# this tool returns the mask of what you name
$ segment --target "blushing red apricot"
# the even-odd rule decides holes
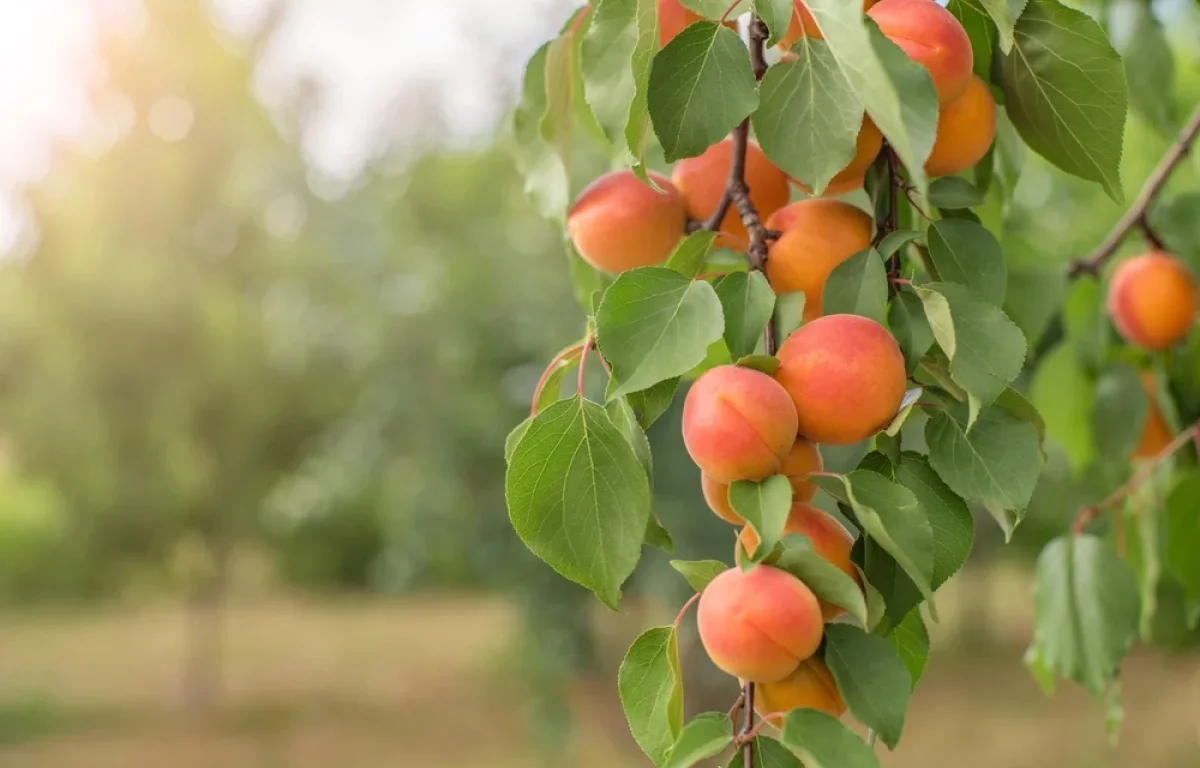
[[[1171,254],[1158,250],[1124,260],[1116,269],[1111,279],[1107,297],[1108,312],[1119,332],[1130,343],[1149,350],[1158,351],[1169,348],[1183,339],[1193,326],[1197,308],[1197,285],[1193,276],[1184,264]]]
[[[820,471],[823,467],[822,457],[816,445],[802,438],[798,438],[779,466],[778,473],[787,477],[793,489],[793,501],[810,501],[816,493],[816,486],[809,478],[810,473]],[[726,521],[738,525],[744,525],[744,519],[733,510],[728,498],[729,484],[721,483],[702,473],[701,480],[702,491],[706,501],[712,511]]]
[[[1158,455],[1173,440],[1173,435],[1158,403],[1157,386],[1153,372],[1146,371],[1141,373],[1141,381],[1148,399],[1148,408],[1146,420],[1142,435],[1133,453],[1133,459],[1150,459]]]
[[[815,198],[794,202],[767,219],[766,227],[782,231],[782,236],[770,245],[767,266],[767,276],[775,292],[780,294],[801,291],[806,295],[803,320],[810,321],[820,316],[823,309],[822,297],[824,285],[834,268],[856,253],[870,246],[872,231],[872,220],[865,212],[848,203],[832,199]]]
[[[585,261],[600,270],[615,273],[634,268],[660,264],[668,257],[684,234],[687,220],[686,202],[669,180],[657,173],[648,174],[663,191],[659,192],[642,182],[630,170],[620,170],[607,173],[597,178],[579,194],[568,214],[567,230],[576,248]]]
[[[817,600],[810,589],[798,579],[783,571],[767,566],[758,566],[746,573],[734,567],[717,576],[705,589],[699,601],[697,620],[701,642],[713,663],[727,674],[761,683],[777,682],[786,678],[816,652],[823,635],[823,625]]]
[[[780,41],[779,46],[785,50],[789,49],[802,38],[807,37],[811,39],[823,39],[823,35],[812,15],[802,0],[794,0],[794,6],[788,29]],[[874,4],[875,0],[864,0],[863,5],[864,13]]]
[[[861,188],[865,181],[866,172],[877,157],[882,148],[882,135],[869,116],[864,115],[863,122],[857,136],[856,153],[850,163],[830,180],[822,194],[829,196],[841,195]],[[796,184],[808,194],[812,193],[811,188],[802,182],[794,180]]]
[[[801,664],[791,675],[779,682],[757,684],[755,692],[755,710],[775,727],[782,727],[783,715],[794,709],[803,708],[817,709],[838,719],[845,713],[847,706],[828,667],[821,658],[814,656]]]
[[[675,165],[672,180],[687,202],[687,214],[694,220],[705,220],[713,214],[724,193],[729,175],[733,149],[732,139],[726,139],[712,146],[699,156],[682,160]],[[769,161],[756,142],[750,141],[747,145],[745,178],[750,191],[750,197],[763,220],[787,204],[791,196],[786,174]],[[732,205],[720,224],[717,245],[745,252],[749,245],[749,238],[738,211]]]
[[[774,375],[792,398],[797,410],[800,434],[815,442],[842,445],[857,443],[870,437],[888,424],[898,411],[906,386],[905,362],[898,345],[889,332],[877,322],[860,316],[842,314],[820,317],[804,325],[787,338],[777,353],[781,364]]]
[[[983,158],[993,142],[996,128],[996,104],[987,85],[979,76],[972,75],[968,86],[958,98],[943,107],[939,114],[935,144],[925,164],[926,173],[931,176],[951,176],[973,166]]]
[[[685,447],[702,472],[717,482],[728,484],[741,479],[758,480],[775,473],[794,443],[797,425],[795,408],[786,392],[772,377],[755,370],[726,364],[707,371],[692,386],[685,399],[682,417],[682,428]]]
[[[881,0],[866,12],[877,24],[881,32],[904,51],[911,59],[925,67],[929,72],[941,105],[948,104],[959,97],[966,88],[973,70],[973,52],[970,39],[959,21],[946,9],[932,0]]]

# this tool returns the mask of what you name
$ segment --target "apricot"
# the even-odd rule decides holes
[[[657,191],[644,183],[630,170],[618,170],[607,173],[597,178],[581,192],[568,213],[567,228],[575,247],[585,261],[600,270],[615,273],[634,268],[660,264],[669,256],[684,234],[687,221],[686,202],[671,182],[662,175],[652,172],[648,174],[663,192]]]
[[[794,709],[809,708],[820,710],[837,719],[845,713],[847,706],[827,665],[822,659],[814,656],[801,664],[792,674],[783,680],[773,683],[760,683],[755,686],[755,710],[774,727],[782,727],[783,715]]]
[[[728,138],[711,147],[698,157],[685,159],[676,164],[671,179],[687,201],[687,214],[694,220],[704,220],[713,214],[724,192],[730,172],[733,144],[732,139]],[[763,220],[786,205],[791,197],[787,175],[770,162],[757,143],[750,141],[747,147],[745,177],[752,201]],[[749,245],[749,238],[736,207],[731,206],[720,224],[717,245],[745,252]]]
[[[793,501],[810,501],[816,493],[816,485],[807,477],[810,473],[820,471],[823,467],[822,457],[816,445],[802,438],[798,438],[779,466],[778,473],[787,476],[793,490]],[[734,511],[728,499],[729,484],[719,482],[702,473],[701,486],[705,499],[712,511],[726,521],[738,525],[745,524],[743,518]]]
[[[941,104],[946,105],[958,98],[967,87],[973,70],[973,52],[970,39],[959,21],[946,9],[932,0],[881,0],[866,12],[876,23],[883,34],[902,49],[912,60],[926,68],[929,72]]]
[[[823,635],[823,625],[816,597],[806,585],[786,572],[767,566],[759,566],[747,572],[732,568],[717,576],[705,589],[699,601],[697,620],[701,642],[713,663],[727,674],[761,683],[772,683],[784,680],[817,651]]]
[[[682,5],[681,0],[658,0],[657,5],[659,29],[660,48],[666,46],[668,42],[690,25],[705,18]],[[725,22],[725,26],[735,31],[738,29],[735,21]]]
[[[941,109],[939,113],[935,143],[925,165],[926,173],[930,176],[951,176],[973,166],[983,158],[993,142],[996,128],[996,104],[987,85],[979,76],[973,75],[962,95]]]
[[[781,364],[774,376],[792,398],[797,410],[800,434],[815,442],[842,445],[857,443],[870,437],[888,424],[896,414],[904,395],[906,386],[905,361],[897,343],[885,328],[873,320],[855,315],[840,314],[821,317],[803,325],[786,339],[777,354]]]
[[[828,183],[823,194],[831,196],[844,194],[861,188],[865,181],[866,173],[880,152],[883,140],[882,134],[868,116],[864,115],[863,122],[857,135],[856,154],[847,166],[836,174]],[[811,188],[802,182],[796,181],[797,185],[807,193],[812,194]]]
[[[1149,459],[1154,457],[1164,449],[1174,438],[1158,403],[1156,382],[1153,372],[1146,371],[1141,373],[1141,381],[1147,395],[1148,403],[1148,408],[1146,420],[1142,435],[1133,453],[1133,459]]]
[[[856,253],[870,246],[872,231],[872,221],[869,215],[850,204],[836,200],[817,198],[797,201],[777,212],[766,221],[767,228],[782,231],[782,236],[770,245],[766,273],[774,291],[779,294],[801,291],[806,295],[803,320],[810,321],[822,315],[822,294],[825,283],[834,268]]]
[[[1167,349],[1183,339],[1194,324],[1197,307],[1197,287],[1195,279],[1185,265],[1173,255],[1158,250],[1124,260],[1114,271],[1107,294],[1107,310],[1119,333],[1131,344],[1154,351]]]
[[[685,447],[702,472],[717,482],[727,484],[741,479],[758,480],[775,473],[793,446],[797,427],[796,410],[786,391],[771,377],[756,370],[725,364],[709,370],[692,385],[685,399],[682,417],[682,430]]]
[[[789,49],[802,38],[807,37],[811,39],[823,39],[823,35],[807,7],[802,0],[794,0],[794,6],[788,29],[779,42],[779,46],[785,50]],[[864,0],[863,5],[864,12],[874,5],[875,0]]]
[[[861,586],[860,578],[851,560],[851,553],[854,543],[854,536],[833,516],[807,503],[799,502],[793,504],[782,535],[802,534],[808,538],[815,552],[840,570]],[[740,531],[735,549],[735,561],[740,565],[743,551],[752,556],[759,543],[759,537],[751,527],[747,526]],[[823,619],[828,623],[845,613],[845,609],[819,599]]]

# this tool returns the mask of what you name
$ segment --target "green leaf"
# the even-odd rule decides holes
[[[856,470],[844,476],[812,478],[816,484],[839,500],[851,507],[864,533],[893,557],[930,603],[931,612],[937,611],[932,602],[933,592],[930,582],[932,574],[934,549],[932,528],[929,521],[912,491],[875,472]]]
[[[974,57],[973,72],[986,81],[990,81],[992,73],[993,53],[998,36],[995,24],[976,0],[950,0],[946,8],[959,20],[971,41]]]
[[[745,0],[737,0],[733,3],[729,0],[681,0],[682,5],[703,17],[712,20],[718,20],[725,16],[735,19],[746,10]]]
[[[965,219],[943,219],[933,223],[927,234],[929,254],[941,281],[967,286],[975,290],[982,298],[995,305],[1000,306],[1004,300],[1006,285],[1006,269],[1000,244],[990,232],[979,224]]]
[[[604,407],[577,397],[559,402],[537,415],[514,449],[506,476],[505,492],[511,523],[526,547],[566,578],[592,590],[606,605],[615,609],[620,596],[620,587],[637,565],[650,511],[650,490],[647,475],[627,437],[613,425]]]
[[[765,736],[760,735],[755,737],[753,753],[753,768],[804,768],[798,757],[776,740]],[[731,758],[727,768],[744,768],[744,756],[741,750],[737,750]]]
[[[1034,374],[1031,390],[1034,403],[1046,422],[1046,432],[1064,451],[1068,461],[1075,472],[1081,472],[1091,464],[1095,457],[1096,442],[1093,435],[1093,408],[1095,400],[1094,384],[1069,345],[1061,343],[1043,356]]]
[[[690,234],[677,246],[664,265],[667,268],[672,269],[689,278],[696,278],[700,273],[716,239],[717,232],[702,230]]]
[[[628,149],[634,160],[633,169],[645,183],[649,181],[646,165],[646,154],[651,132],[651,122],[648,107],[648,96],[653,61],[659,46],[658,16],[656,0],[636,0],[636,37],[633,52],[630,58],[630,65],[634,81],[634,96],[629,108],[629,117],[625,129],[625,139]]]
[[[863,569],[857,565],[855,566],[866,595],[867,611],[868,619],[865,625],[868,630],[873,631],[879,626],[886,613],[887,606],[882,594],[868,578]]]
[[[882,258],[886,260],[906,245],[923,237],[924,233],[920,231],[911,229],[905,229],[891,232],[885,236],[876,249]]]
[[[865,543],[862,557],[863,567],[869,582],[877,589],[884,604],[882,615],[888,622],[882,628],[887,629],[897,624],[924,600],[924,596],[919,588],[892,555],[885,550],[876,542],[868,539]]]
[[[1026,268],[1017,267],[1008,269],[1007,288],[1003,310],[1018,326],[1027,339],[1027,346],[1033,350],[1061,309],[1066,282],[1062,269],[1057,267],[1046,267]]]
[[[865,626],[868,621],[867,607],[862,590],[853,579],[815,551],[807,537],[799,534],[785,536],[778,552],[767,559],[768,564],[794,575],[804,583],[822,600],[845,609]]]
[[[974,535],[973,519],[966,503],[947,486],[933,469],[926,457],[914,452],[903,452],[895,469],[895,479],[913,493],[928,518],[933,534],[933,562],[931,576],[931,587],[936,590],[960,569],[971,552]]]
[[[656,765],[661,765],[681,731],[683,719],[683,684],[679,665],[677,639],[674,627],[659,627],[646,630],[631,645],[619,669],[618,678],[619,695],[632,735],[639,746]]]
[[[776,325],[779,338],[784,339],[803,324],[803,312],[806,301],[806,295],[802,290],[778,295],[776,299]]]
[[[729,502],[734,511],[746,521],[759,538],[759,543],[755,553],[748,553],[752,562],[759,562],[771,552],[780,538],[791,507],[792,497],[792,488],[787,478],[781,475],[774,475],[760,482],[742,480],[732,483],[729,488]]]
[[[1096,278],[1087,277],[1074,281],[1069,287],[1063,307],[1063,323],[1067,339],[1082,363],[1090,368],[1099,367],[1107,351],[1109,319],[1107,315],[1104,291]]]
[[[655,56],[649,82],[648,101],[651,118],[667,162],[699,155],[726,136],[759,106],[756,83],[746,48],[736,33],[714,22],[702,21],[690,25],[675,37]]]
[[[1038,560],[1034,591],[1035,611],[1034,652],[1047,669],[1084,685],[1097,697],[1101,696],[1107,684],[1115,678],[1119,665],[1137,636],[1139,617],[1138,588],[1130,568],[1101,539],[1088,535],[1055,538],[1042,552]]]
[[[525,179],[525,192],[537,212],[543,217],[564,223],[569,199],[567,171],[558,154],[542,138],[540,125],[547,108],[545,81],[547,56],[551,43],[547,43],[537,50],[526,66],[521,97],[513,117],[513,133],[517,165]]]
[[[651,514],[648,520],[647,527],[644,539],[644,543],[649,546],[654,547],[668,554],[674,554],[674,543],[669,531],[665,528],[655,515]]]
[[[961,209],[970,208],[983,204],[984,196],[981,191],[963,177],[946,177],[937,179],[931,182],[928,195],[929,203],[937,208],[948,209]]]
[[[672,270],[659,267],[648,267],[623,272],[606,291],[596,317],[598,346],[613,370],[609,398],[646,389],[668,379],[683,375],[704,360],[708,347],[722,336],[721,303],[712,287],[704,281],[693,281]]]
[[[1037,482],[1041,466],[1037,432],[1033,425],[1020,420],[1000,408],[992,408],[983,412],[969,433],[963,423],[944,412],[936,412],[930,418],[925,431],[930,464],[950,489],[962,498],[983,504],[996,518],[1008,539],[1023,516]]]
[[[794,47],[799,58],[795,61],[778,63],[768,69],[761,83],[761,104],[752,119],[756,138],[767,157],[784,172],[806,184],[816,194],[822,194],[829,181],[849,164],[856,154],[857,138],[863,119],[863,108],[824,41],[806,38]]]
[[[879,763],[872,749],[840,721],[823,712],[814,709],[803,708],[790,711],[785,718],[781,736],[782,744],[800,757],[805,768],[879,768]]]
[[[922,302],[931,328],[940,346],[950,359],[949,372],[954,382],[966,390],[970,397],[970,415],[967,426],[972,425],[981,410],[992,403],[1016,378],[1023,368],[1026,352],[1025,340],[1020,331],[999,308],[967,287],[951,283],[937,283],[914,287]]]
[[[843,624],[830,624],[825,629],[825,659],[851,712],[859,722],[875,730],[889,748],[895,749],[902,734],[906,710],[913,686],[912,677],[902,661],[895,647],[884,638],[869,634],[858,628]]]
[[[888,316],[888,323],[905,357],[907,371],[911,374],[934,343],[933,333],[925,314],[923,303],[912,289],[906,287],[901,289],[889,305]]]
[[[1149,401],[1137,370],[1125,363],[1114,362],[1105,367],[1096,381],[1095,390],[1095,405],[1092,415],[1093,431],[1097,451],[1100,457],[1121,462],[1128,461],[1141,439],[1149,412]]]
[[[934,142],[937,118],[937,95],[927,70],[914,62],[897,46],[882,35],[873,23],[868,24],[859,4],[837,0],[807,0],[806,4],[821,30],[830,50],[850,85],[870,116],[899,156],[918,189],[924,190],[927,182],[922,169]]]
[[[680,380],[674,377],[660,382],[649,388],[630,393],[625,396],[627,401],[634,410],[639,424],[643,430],[648,430],[652,424],[665,413],[672,403]]]
[[[624,142],[624,130],[629,119],[630,105],[634,98],[635,84],[630,62],[637,39],[637,0],[599,0],[594,3],[588,31],[582,42],[582,72],[585,98],[597,120],[612,145],[621,146]]]
[[[1039,443],[1045,442],[1046,424],[1040,412],[1024,394],[1010,387],[1003,392],[996,400],[995,405],[1015,417],[1032,425],[1038,433]]]
[[[636,415],[626,399],[622,397],[611,400],[604,406],[612,423],[626,438],[643,468],[652,486],[653,479],[652,451],[647,437],[638,423]]]
[[[545,75],[546,107],[540,122],[539,131],[543,139],[558,155],[569,178],[574,150],[574,120],[576,113],[576,102],[584,97],[575,91],[575,86],[579,83],[575,67],[578,63],[574,35],[565,33],[550,42],[546,55]]]
[[[1124,29],[1126,33],[1113,41],[1123,60],[1128,81],[1130,106],[1164,135],[1171,135],[1175,132],[1173,100],[1175,73],[1171,48],[1161,25],[1154,16],[1150,4],[1131,0],[1115,0],[1110,11],[1112,22],[1109,27],[1115,33]]]
[[[506,464],[510,462],[513,453],[516,447],[529,428],[533,421],[533,417],[528,417],[511,430],[506,438],[505,445],[505,458]]]
[[[1015,44],[1011,53],[1003,57],[1000,69],[1000,82],[1006,96],[1006,111],[1026,144],[1064,171],[1101,184],[1113,201],[1124,202],[1119,173],[1127,105],[1127,91],[1124,66],[1099,24],[1083,12],[1066,7],[1055,0],[1031,0],[1015,27]]]
[[[1200,473],[1193,470],[1179,478],[1167,498],[1166,511],[1166,544],[1164,554],[1164,564],[1168,572],[1174,576],[1193,599],[1200,595],[1200,518],[1197,508],[1200,503]]]
[[[662,768],[687,768],[701,761],[715,756],[727,748],[732,742],[733,738],[731,722],[727,715],[716,713],[706,713],[698,716],[686,724],[669,754]]]
[[[1026,0],[978,0],[995,23],[999,38],[1001,50],[1006,54],[1010,52],[1014,44],[1015,23],[1021,17],[1026,5]]]
[[[775,295],[762,271],[737,272],[723,276],[716,281],[713,286],[722,306],[724,318],[724,339],[732,357],[736,359],[752,354],[761,339],[774,309]]]
[[[919,610],[912,610],[885,638],[895,647],[900,658],[910,674],[913,688],[915,688],[922,675],[928,660],[930,649],[930,640],[928,632]]]
[[[686,561],[680,560],[671,560],[669,565],[683,576],[690,586],[697,592],[702,592],[712,580],[725,571],[730,567],[719,561],[713,560]]]
[[[755,354],[740,358],[735,362],[738,366],[752,369],[773,376],[780,366],[781,363],[777,357],[765,355],[759,355]]]
[[[794,0],[750,0],[750,10],[761,18],[766,25],[770,34],[767,42],[768,46],[775,46],[787,32],[794,10]]]
[[[826,314],[854,314],[864,316],[882,323],[887,309],[887,275],[883,260],[872,247],[858,253],[836,266],[828,277],[823,290],[824,310]]]

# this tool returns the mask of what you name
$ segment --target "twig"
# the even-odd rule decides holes
[[[1067,267],[1067,277],[1073,278],[1083,275],[1095,275],[1103,264],[1114,255],[1125,238],[1135,227],[1141,230],[1153,247],[1163,249],[1162,240],[1153,232],[1148,222],[1148,209],[1162,190],[1172,173],[1187,155],[1200,133],[1200,105],[1198,107],[1148,179],[1131,207],[1117,223],[1102,243],[1088,257],[1074,260]]]
[[[698,592],[686,601],[679,611],[672,627],[677,630],[689,608],[700,599],[701,593]]]
[[[753,760],[754,740],[752,734],[756,733],[754,723],[754,701],[755,687],[753,682],[747,681],[743,689],[743,696],[745,700],[744,709],[743,727],[739,739],[746,739],[742,741],[743,757],[743,765],[747,768],[753,767]]]

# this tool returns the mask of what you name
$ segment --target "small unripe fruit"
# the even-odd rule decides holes
[[[685,447],[701,471],[717,482],[729,484],[737,480],[759,480],[775,473],[795,441],[797,422],[795,408],[786,392],[772,377],[755,370],[726,364],[707,371],[692,386],[685,399],[682,417],[682,428]]]
[[[973,70],[973,52],[970,39],[959,21],[946,9],[932,0],[881,0],[866,13],[877,23],[881,32],[904,51],[911,59],[925,67],[929,72],[941,105],[948,104],[960,96],[967,86]]]
[[[931,176],[951,176],[973,166],[983,158],[992,144],[995,135],[996,117],[996,104],[986,83],[973,74],[969,83],[962,95],[942,108],[939,114],[935,144],[925,164],[926,173]]]
[[[597,178],[580,193],[568,214],[567,229],[575,247],[585,261],[600,270],[615,273],[634,268],[660,264],[669,256],[684,234],[687,220],[686,203],[671,182],[660,174],[650,172],[649,177],[664,191],[660,192],[641,182],[629,169],[607,173]]]
[[[1146,371],[1141,373],[1141,382],[1147,396],[1148,407],[1145,425],[1140,439],[1132,455],[1133,459],[1151,459],[1158,455],[1174,438],[1158,403],[1157,386],[1153,372]]]
[[[817,650],[823,635],[823,624],[817,599],[806,585],[786,572],[767,566],[758,566],[746,573],[734,567],[717,576],[705,589],[699,601],[697,620],[701,642],[713,663],[727,674],[761,683],[777,682],[786,678]]]
[[[845,713],[847,706],[828,667],[822,659],[813,657],[801,664],[796,671],[782,681],[755,685],[755,710],[775,727],[782,727],[783,715],[797,708],[813,708],[838,719]]]
[[[710,147],[700,156],[682,160],[674,166],[672,180],[687,202],[687,213],[693,220],[702,221],[713,215],[724,193],[729,178],[733,146],[732,139],[727,139]],[[790,198],[790,191],[786,174],[769,161],[756,142],[750,141],[747,146],[745,176],[751,200],[763,221],[787,204]],[[741,251],[748,250],[749,238],[736,206],[732,205],[720,223],[717,245]]]
[[[1159,251],[1152,252],[1124,260],[1114,271],[1108,290],[1107,307],[1110,316],[1121,335],[1130,343],[1148,350],[1159,351],[1173,346],[1186,336],[1194,323],[1197,306],[1197,286],[1193,276],[1184,264],[1172,255]]]
[[[870,437],[889,424],[899,409],[906,387],[906,372],[904,358],[895,340],[883,326],[867,318],[845,314],[821,317],[804,325],[788,337],[779,350],[780,366],[775,376],[791,396],[797,411],[800,434],[815,442],[842,445],[857,443]]]
[[[856,253],[871,246],[872,220],[866,213],[852,205],[838,200],[815,198],[792,203],[767,220],[767,228],[783,231],[781,237],[770,245],[766,273],[774,291],[779,294],[801,291],[805,293],[804,320],[809,321],[821,316],[823,308],[823,288],[833,269]]]
[[[787,477],[792,487],[794,502],[803,502],[811,500],[816,492],[816,486],[809,478],[810,473],[821,471],[823,464],[821,455],[816,445],[802,438],[798,438],[779,466],[777,473]],[[721,483],[702,473],[701,481],[702,491],[706,501],[713,512],[726,521],[738,525],[744,525],[744,519],[734,511],[728,499],[729,484]]]

